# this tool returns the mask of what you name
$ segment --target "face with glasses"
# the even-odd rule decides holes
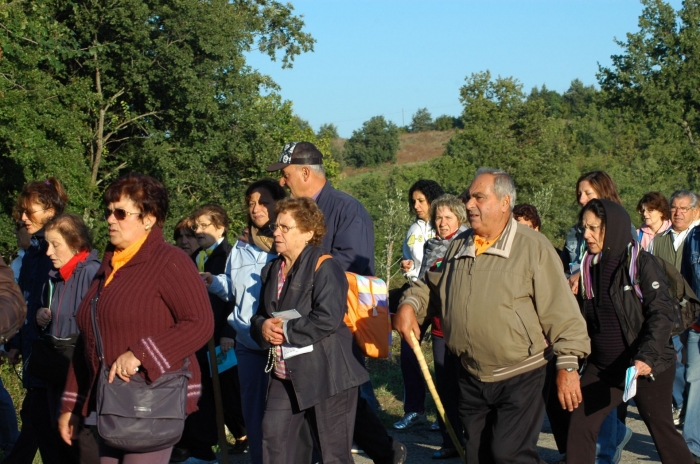
[[[119,201],[110,203],[105,211],[104,216],[108,224],[109,230],[110,242],[119,250],[124,250],[141,239],[148,234],[151,228],[156,222],[155,217],[151,214],[143,214],[134,202],[129,197],[121,197]]]
[[[55,214],[54,208],[47,208],[43,205],[35,201],[30,201],[25,207],[22,211],[21,219],[25,224],[27,232],[32,235],[42,229],[44,226]]]
[[[691,224],[695,218],[696,208],[691,207],[692,202],[690,197],[675,197],[671,204],[671,215],[672,227],[674,231],[679,232],[685,231]]]
[[[582,220],[582,227],[584,232],[583,237],[586,242],[589,253],[596,254],[602,251],[605,237],[605,231],[601,220],[594,212],[589,210],[584,213]]]
[[[293,262],[306,246],[307,242],[313,238],[314,231],[304,232],[299,229],[293,216],[290,213],[282,212],[277,216],[276,223],[270,225],[273,230],[273,235],[275,243],[275,247],[276,251]]]
[[[206,249],[210,247],[220,239],[225,234],[225,228],[222,226],[217,226],[209,215],[205,214],[195,217],[195,237],[200,248]]]

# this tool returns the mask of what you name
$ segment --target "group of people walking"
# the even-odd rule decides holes
[[[205,463],[217,460],[212,448],[217,442],[216,393],[209,353],[216,346],[224,356],[235,356],[236,365],[218,373],[223,420],[235,440],[228,453],[248,452],[253,463],[351,463],[354,445],[377,464],[403,464],[407,448],[388,434],[377,417],[369,374],[344,318],[348,285],[345,272],[374,275],[374,232],[371,217],[356,199],[333,188],[325,178],[321,153],[311,142],[288,143],[269,171],[280,172],[280,179],[264,178],[249,185],[245,193],[248,225],[233,244],[228,242],[230,219],[221,205],[205,204],[176,224],[173,247],[162,235],[168,209],[168,193],[160,181],[138,173],[120,177],[105,190],[104,201],[109,243],[100,261],[90,230],[80,216],[64,212],[69,200],[59,180],[33,181],[23,187],[15,212],[17,238],[24,253],[11,265],[27,306],[27,321],[5,345],[10,363],[23,362],[22,431],[6,420],[0,421],[0,436],[7,463],[31,463],[38,449],[44,463]],[[402,430],[424,419],[425,390],[410,344],[412,334],[420,341],[430,326],[437,388],[459,442],[454,444],[441,417],[434,426],[444,439],[434,459],[453,458],[464,447],[468,462],[540,462],[536,446],[546,410],[564,463],[617,462],[632,432],[624,425],[626,409],[622,399],[627,369],[636,367],[637,391],[634,400],[664,463],[692,463],[700,453],[700,386],[700,324],[672,338],[674,304],[664,270],[654,256],[669,261],[698,293],[700,287],[700,215],[696,194],[681,189],[668,201],[658,191],[645,195],[636,206],[644,225],[636,231],[611,178],[601,170],[585,174],[577,181],[576,198],[582,208],[562,250],[557,251],[539,231],[541,221],[533,205],[516,205],[515,183],[505,171],[482,167],[462,196],[447,195],[436,181],[418,180],[407,194],[416,217],[407,234],[401,266],[408,283],[392,293],[393,327],[402,336],[401,365],[405,388],[404,417],[393,426]],[[164,374],[187,371],[186,418],[180,441],[160,448],[136,451],[107,443],[96,426],[101,412],[98,387],[103,382],[158,381]],[[685,418],[682,436],[675,427]]]

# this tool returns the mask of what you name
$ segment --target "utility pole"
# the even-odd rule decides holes
[[[405,126],[404,114],[404,110],[402,107],[402,126],[406,127]]]

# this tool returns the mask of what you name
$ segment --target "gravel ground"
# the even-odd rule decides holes
[[[408,457],[407,464],[417,463],[440,462],[431,460],[432,453],[439,448],[441,441],[440,434],[429,430],[427,423],[417,425],[406,431],[389,430],[391,435],[405,444],[408,449]],[[629,464],[642,462],[647,463],[659,463],[660,461],[652,440],[644,424],[641,420],[635,407],[630,406],[628,410],[627,423],[634,433],[622,454],[621,464]],[[548,464],[557,464],[562,456],[557,451],[548,421],[545,421],[538,443],[540,457]],[[230,463],[241,464],[249,463],[250,459],[246,455],[236,456],[229,460]],[[356,455],[354,460],[355,464],[370,464],[373,462],[364,455]],[[459,463],[459,458],[442,461],[448,463]]]

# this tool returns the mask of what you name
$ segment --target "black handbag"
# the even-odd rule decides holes
[[[62,338],[49,334],[44,334],[32,343],[32,350],[26,366],[30,375],[39,379],[49,385],[63,388],[65,384],[68,370],[70,365],[78,336],[78,334],[73,334],[66,338]]]
[[[165,373],[149,385],[141,375],[130,376],[130,382],[125,382],[116,375],[111,385],[108,381],[109,369],[104,362],[102,341],[97,322],[97,304],[100,292],[98,288],[97,296],[91,302],[92,323],[95,334],[98,354],[102,362],[98,380],[98,386],[96,395],[97,427],[99,435],[108,446],[131,452],[142,453],[162,450],[173,446],[180,440],[185,424],[188,380],[192,375],[189,369],[189,361],[185,360],[183,367],[177,371]]]

